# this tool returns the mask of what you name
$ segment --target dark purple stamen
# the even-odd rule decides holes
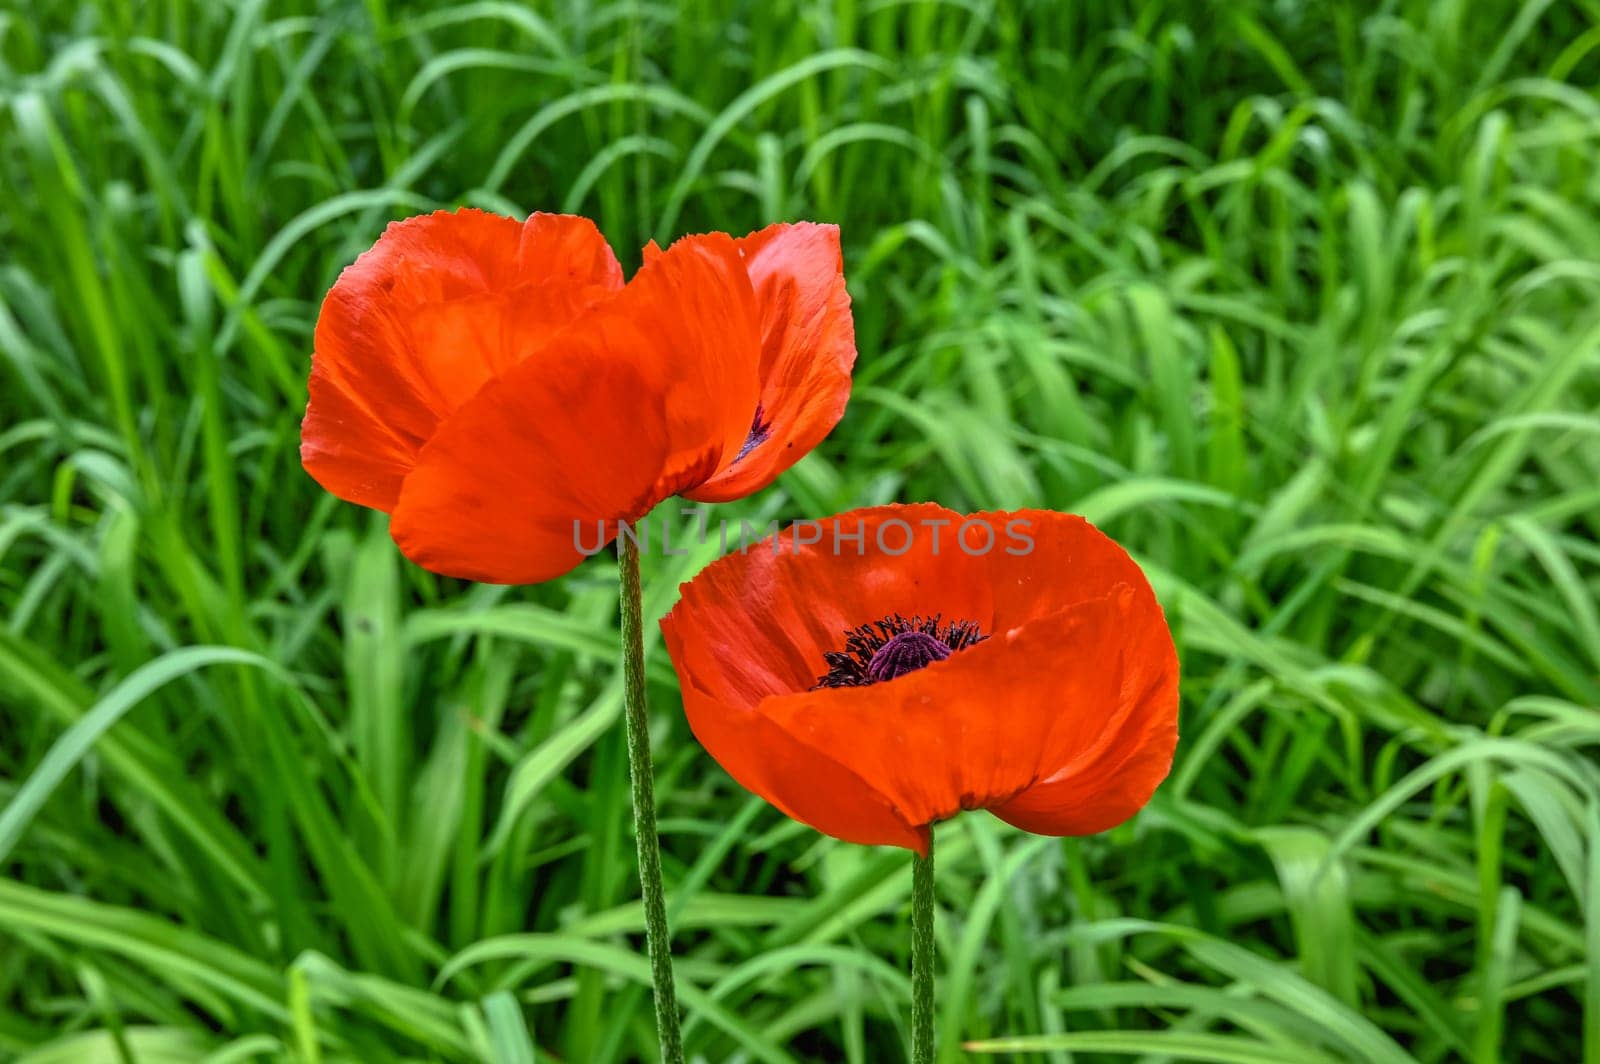
[[[734,464],[743,459],[754,449],[768,439],[771,427],[770,421],[763,423],[763,409],[758,402],[748,435],[734,459]]]
[[[928,618],[892,614],[880,620],[864,624],[845,632],[844,650],[824,653],[830,671],[818,679],[813,688],[864,686],[890,680],[943,659],[986,638],[973,621],[942,623],[938,615]]]
[[[922,668],[934,662],[948,658],[952,652],[944,642],[933,636],[914,630],[897,634],[874,654],[868,663],[867,672],[869,679],[875,682],[883,682]]]

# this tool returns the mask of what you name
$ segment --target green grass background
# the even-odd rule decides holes
[[[712,517],[807,517],[899,498],[970,508],[1044,506],[1088,514],[1148,564],[1184,656],[1183,738],[1172,778],[1130,825],[1088,840],[1037,840],[975,813],[940,827],[940,1059],[963,1060],[962,1040],[1017,1062],[1600,1061],[1600,173],[1600,4],[1593,0],[1374,0],[1368,3],[991,0],[421,2],[276,0],[0,0],[0,1059],[32,1061],[649,1061],[654,1051],[632,859],[616,656],[614,566],[601,557],[549,586],[509,590],[438,579],[402,561],[378,517],[321,493],[296,460],[312,326],[322,293],[389,218],[451,204],[593,215],[631,268],[645,239],[801,217],[841,223],[861,352],[853,404],[834,435],[771,490]],[[690,1051],[709,1062],[901,1060],[908,1016],[906,854],[832,843],[747,796],[692,742],[658,639],[649,648],[664,845]],[[715,547],[646,560],[646,612],[659,616]]]

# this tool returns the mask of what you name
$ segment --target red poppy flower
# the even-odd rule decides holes
[[[926,854],[929,826],[964,809],[984,808],[1017,827],[1045,835],[1081,835],[1110,829],[1141,809],[1170,767],[1177,736],[1178,658],[1161,609],[1142,571],[1119,546],[1080,517],[1035,510],[964,515],[928,504],[861,509],[794,530],[717,561],[682,588],[682,599],[661,623],[680,682],[689,723],[699,740],[735,779],[788,814],[832,836],[859,843],[900,845]]]
[[[470,209],[398,221],[341,275],[324,301],[316,329],[309,404],[302,430],[302,462],[315,479],[340,498],[391,513],[391,534],[410,559],[440,573],[496,583],[527,583],[553,578],[581,561],[575,528],[635,520],[671,494],[707,501],[731,500],[763,488],[819,442],[839,420],[847,400],[856,348],[836,226],[777,224],[737,240],[719,233],[683,238],[664,251],[649,247],[644,266],[627,285],[611,250],[590,220],[536,213],[523,222]]]

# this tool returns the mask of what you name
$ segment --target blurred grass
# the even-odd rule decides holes
[[[652,1054],[613,664],[614,576],[601,558],[556,585],[507,591],[435,579],[400,560],[378,519],[320,493],[295,457],[311,330],[321,293],[388,218],[451,203],[591,213],[631,266],[644,240],[803,216],[842,223],[862,356],[847,420],[773,491],[712,517],[806,516],[899,497],[971,508],[1045,506],[1087,513],[1149,564],[1185,659],[1184,739],[1173,778],[1134,824],[1092,840],[1032,840],[979,815],[947,824],[940,846],[941,1045],[1058,1064],[1106,1060],[1600,1062],[1600,128],[1600,4],[1592,0],[1383,0],[1369,4],[891,0],[511,4],[0,0],[0,1059],[42,1061],[624,1061]],[[898,1060],[907,1018],[904,856],[823,841],[741,793],[691,741],[659,649],[652,664],[664,837],[691,1051],[710,1061]],[[714,544],[684,558],[647,557],[647,611],[660,614]]]

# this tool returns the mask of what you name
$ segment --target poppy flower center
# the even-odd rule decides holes
[[[812,689],[862,686],[889,681],[941,660],[986,638],[974,621],[959,621],[942,623],[938,615],[928,618],[892,614],[877,621],[864,624],[845,632],[844,649],[824,654],[830,670],[818,679]]]
[[[874,654],[868,663],[867,672],[870,679],[876,682],[882,682],[922,668],[934,662],[948,658],[952,652],[945,643],[933,636],[914,630],[897,634]]]

